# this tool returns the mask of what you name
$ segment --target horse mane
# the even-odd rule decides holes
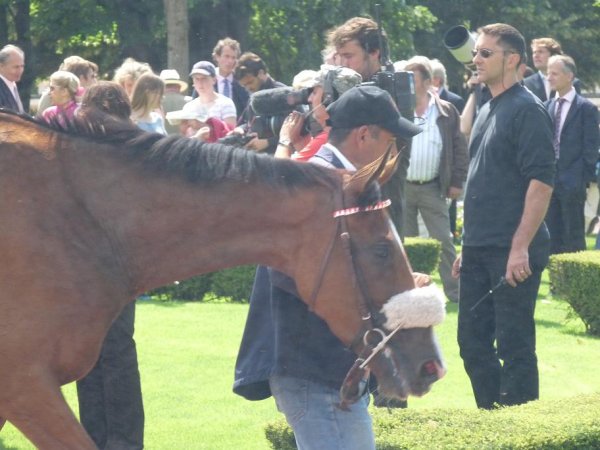
[[[100,111],[93,110],[77,116],[71,121],[52,120],[51,124],[39,119],[17,114],[22,118],[43,127],[75,137],[82,137],[95,143],[113,148],[115,153],[129,159],[141,160],[146,168],[156,173],[177,174],[192,183],[209,184],[220,181],[231,180],[249,183],[260,182],[277,188],[283,187],[291,190],[318,185],[323,185],[332,188],[340,185],[340,176],[334,171],[312,164],[301,163],[260,154],[253,151],[215,143],[207,143],[194,139],[177,136],[166,136],[156,133],[148,133],[138,128],[135,124],[116,119]]]

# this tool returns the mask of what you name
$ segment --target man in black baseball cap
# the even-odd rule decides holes
[[[326,109],[329,115],[327,123],[331,127],[328,143],[323,146],[311,160],[312,162],[330,167],[343,168],[350,170],[356,170],[380,157],[394,141],[398,138],[408,141],[423,130],[401,116],[391,96],[384,90],[375,86],[355,86],[344,93]],[[397,147],[402,149],[403,144]]]

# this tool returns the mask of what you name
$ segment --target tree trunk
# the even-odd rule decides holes
[[[30,0],[21,0],[16,2],[15,21],[16,45],[20,47],[25,53],[25,70],[20,82],[19,87],[20,96],[26,113],[29,111],[31,92],[35,78],[34,68],[36,59],[33,50],[30,29]]]
[[[189,58],[189,47],[188,32],[189,28],[187,0],[163,0],[166,18],[167,30],[167,67],[171,69],[176,69],[184,81],[190,69]]]

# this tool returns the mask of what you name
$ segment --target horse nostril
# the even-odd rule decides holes
[[[446,369],[440,365],[437,361],[431,360],[424,363],[421,369],[421,375],[425,378],[432,378],[434,381],[443,378],[446,372]]]

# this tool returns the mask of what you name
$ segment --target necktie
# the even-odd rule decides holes
[[[229,98],[231,97],[231,92],[229,79],[225,78],[223,80],[223,95]]]
[[[13,95],[17,104],[18,108],[18,112],[22,113],[25,111],[24,110],[19,94],[16,84],[13,89]]]
[[[566,100],[563,98],[557,98],[557,104],[555,114],[554,126],[555,124],[554,131],[553,143],[556,159],[560,158],[559,157],[560,145],[561,120],[563,105]]]

